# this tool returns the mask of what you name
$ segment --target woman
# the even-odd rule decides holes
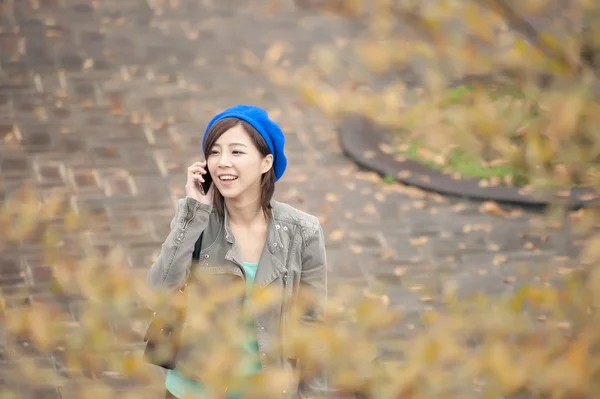
[[[247,105],[236,105],[217,115],[209,122],[203,137],[203,149],[206,161],[193,163],[187,170],[186,197],[178,201],[178,210],[171,224],[171,230],[148,274],[148,283],[154,290],[176,290],[184,284],[189,274],[195,244],[202,233],[200,260],[193,273],[205,271],[208,275],[230,275],[244,278],[248,288],[272,288],[280,292],[280,302],[267,311],[256,315],[252,322],[251,341],[246,350],[258,354],[259,362],[245,371],[245,375],[255,375],[270,367],[287,369],[302,367],[302,359],[291,358],[278,343],[286,315],[299,296],[311,296],[313,306],[303,318],[311,322],[322,322],[327,291],[326,270],[326,256],[323,233],[318,218],[272,199],[276,182],[285,172],[287,161],[284,151],[285,138],[279,126],[259,107]],[[166,380],[167,397],[202,397],[202,378],[190,379],[183,370],[182,361],[178,360],[177,370],[169,370]],[[310,397],[326,392],[326,384],[322,374],[312,373],[309,379],[282,390],[281,397]],[[204,196],[201,185],[209,173],[214,182]],[[188,306],[188,318],[192,317],[193,307]]]

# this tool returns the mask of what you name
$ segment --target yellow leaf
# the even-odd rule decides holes
[[[244,65],[251,68],[256,68],[261,65],[261,61],[254,53],[247,49],[244,49],[241,56],[241,60]]]
[[[353,253],[358,254],[362,253],[363,252],[363,248],[359,246],[353,245],[349,247],[351,248],[350,249]]]
[[[496,202],[492,201],[486,201],[479,208],[480,212],[498,216],[504,216],[504,212]]]
[[[285,45],[281,42],[277,42],[273,44],[267,49],[265,56],[265,59],[266,63],[271,64],[275,64],[280,60],[282,55],[285,50]]]
[[[387,154],[391,154],[393,152],[393,148],[390,144],[386,143],[381,143],[379,144],[379,148],[383,153]]]
[[[332,193],[328,193],[325,198],[327,201],[332,202],[336,202],[338,201],[338,197],[337,195]]]
[[[493,264],[496,266],[504,263],[507,261],[507,257],[503,255],[497,254],[493,259]]]
[[[333,231],[330,233],[329,238],[331,241],[338,241],[342,240],[345,235],[345,231],[341,229],[337,229]]]
[[[382,72],[389,68],[391,64],[392,58],[391,43],[388,41],[381,41],[369,40],[371,41],[364,42],[357,46],[358,55],[362,61],[364,61],[373,72]]]
[[[511,393],[517,391],[526,382],[527,372],[526,368],[521,364],[516,363],[511,357],[511,352],[509,347],[501,341],[495,341],[490,344],[488,355],[488,366],[492,374],[498,381],[503,389],[504,392]]]
[[[482,12],[481,7],[478,5],[471,3],[470,2],[464,11],[464,15],[467,23],[468,28],[474,32],[481,39],[489,43],[493,42],[495,38],[494,31],[495,26],[491,22]]]
[[[367,159],[372,159],[376,157],[376,152],[372,151],[365,151],[363,154],[363,156]]]
[[[410,245],[415,246],[420,246],[425,245],[428,241],[428,237],[426,236],[420,236],[422,237],[412,238],[410,240]]]

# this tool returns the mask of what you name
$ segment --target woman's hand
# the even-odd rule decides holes
[[[185,187],[186,196],[193,198],[204,204],[212,206],[213,198],[214,184],[211,184],[205,196],[203,194],[200,185],[205,181],[203,175],[207,174],[206,167],[206,161],[202,162],[196,162],[189,167],[187,173],[187,179]]]

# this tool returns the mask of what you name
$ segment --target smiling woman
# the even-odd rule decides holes
[[[208,171],[214,179],[217,190],[214,194],[214,205],[219,215],[224,216],[224,198],[230,198],[232,203],[251,202],[260,199],[261,207],[266,216],[270,216],[270,207],[269,203],[274,193],[276,177],[273,165],[274,157],[268,145],[256,128],[244,120],[232,117],[226,117],[215,122],[209,129],[203,141],[204,152],[207,156]],[[256,198],[247,198],[248,194]]]
[[[197,301],[188,303],[187,319],[183,329],[187,333],[177,354],[167,367],[167,397],[213,398],[215,387],[229,399],[247,396],[258,397],[316,397],[328,391],[323,370],[315,370],[315,364],[283,343],[290,341],[290,314],[292,309],[302,309],[304,325],[311,329],[324,321],[324,313],[327,291],[325,239],[318,218],[272,199],[276,182],[288,167],[284,149],[285,138],[279,126],[269,118],[265,110],[255,106],[237,105],[217,115],[209,122],[204,135],[203,146],[206,162],[196,162],[188,168],[185,198],[179,200],[178,210],[171,224],[171,231],[148,274],[148,283],[153,289],[173,292],[182,291],[194,265],[193,275],[215,280],[217,289],[222,289],[218,282],[225,281],[224,291],[232,294],[231,301],[218,306],[217,321],[210,326],[211,330],[191,331],[195,324],[189,318],[201,310],[202,302],[210,302],[210,298],[203,289]],[[266,311],[256,313],[247,305],[253,303],[254,294],[267,290],[276,294]],[[231,315],[242,324],[242,334],[232,333],[231,326],[219,329]],[[233,346],[233,352],[228,352],[226,361],[215,361],[219,349]],[[212,178],[212,184],[206,192],[200,187],[208,173]],[[225,374],[223,381],[215,383],[215,374]],[[270,383],[263,387],[255,382],[261,379]],[[243,293],[238,295],[236,283],[241,283]],[[273,381],[280,387],[273,393]],[[269,377],[271,371],[277,374],[276,378]],[[231,353],[241,353],[241,359]]]

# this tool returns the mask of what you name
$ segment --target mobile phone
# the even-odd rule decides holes
[[[202,183],[200,183],[200,188],[203,195],[206,195],[212,183],[213,182],[212,177],[208,171],[207,172],[207,173],[203,175],[202,175],[205,181]]]

